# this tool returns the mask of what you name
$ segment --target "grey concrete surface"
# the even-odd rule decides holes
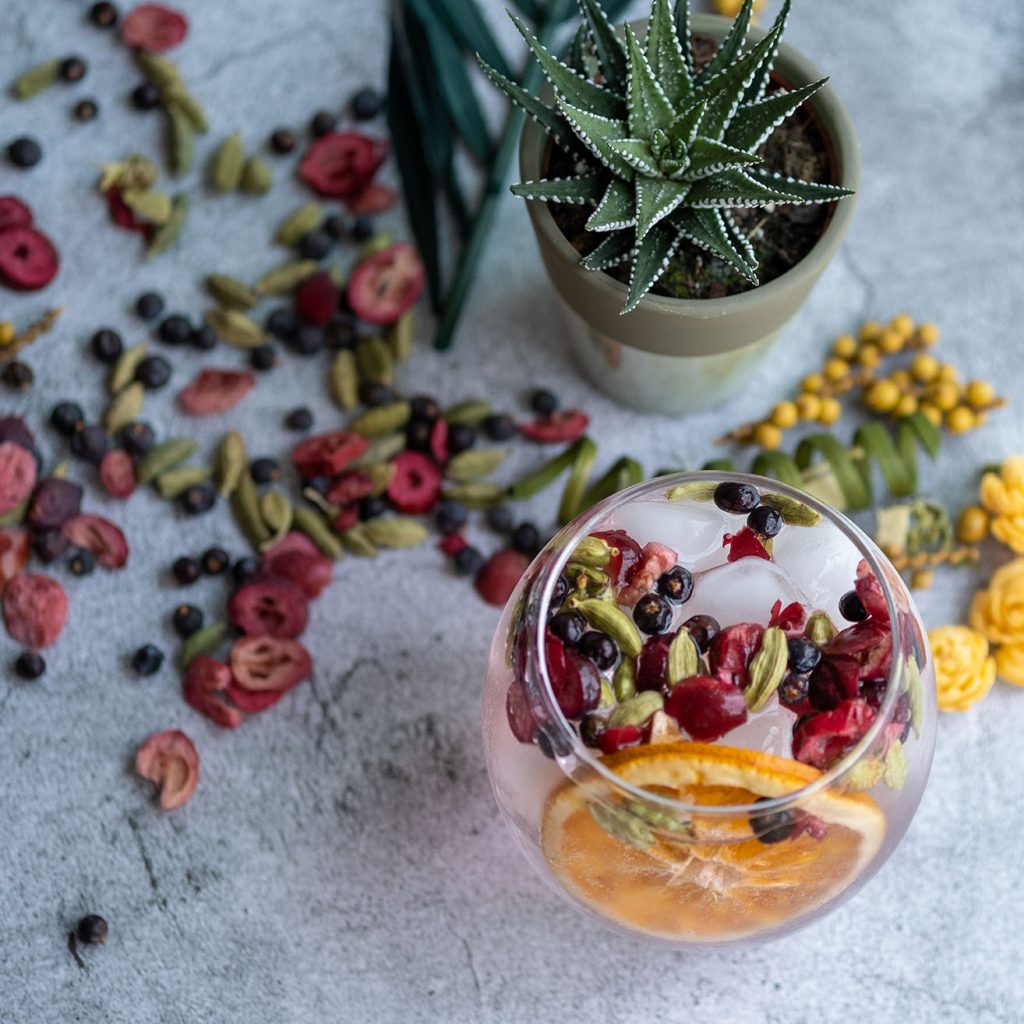
[[[222,512],[185,524],[147,493],[112,509],[134,544],[128,571],[72,582],[72,617],[43,681],[28,686],[0,676],[0,1023],[103,1022],[110,1024],[612,1021],[774,1024],[845,1021],[1000,1024],[1021,1020],[1019,847],[1024,821],[1020,789],[1024,694],[1002,683],[973,714],[943,718],[932,781],[906,841],[864,893],[824,922],[776,945],[720,955],[683,955],[651,950],[596,929],[556,901],[530,874],[496,816],[482,764],[478,714],[487,643],[497,615],[445,572],[433,546],[367,563],[348,558],[314,613],[307,639],[318,660],[315,680],[268,713],[225,735],[182,704],[173,667],[142,681],[125,670],[125,653],[146,640],[174,648],[166,617],[178,596],[161,574],[175,554],[219,540],[240,551],[242,542]],[[831,73],[861,132],[865,179],[855,223],[842,252],[750,391],[727,407],[680,422],[618,409],[591,390],[567,362],[556,304],[536,258],[524,208],[510,197],[503,205],[456,348],[443,358],[421,347],[402,375],[404,384],[450,400],[480,394],[511,404],[539,381],[590,410],[604,461],[626,449],[654,466],[701,461],[713,436],[786,393],[838,331],[904,310],[942,324],[945,354],[1019,399],[1024,157],[1024,10],[1020,5],[924,0],[804,3],[797,2],[788,38]],[[87,80],[21,105],[0,101],[0,140],[31,130],[46,146],[45,162],[25,174],[0,165],[0,193],[22,193],[64,253],[62,277],[43,295],[0,294],[0,316],[25,321],[53,302],[68,307],[58,331],[29,354],[39,380],[29,396],[0,393],[0,409],[28,414],[52,457],[57,448],[41,421],[57,397],[75,395],[93,416],[102,408],[101,372],[79,354],[94,327],[111,323],[133,340],[144,333],[127,308],[143,288],[162,289],[172,308],[201,311],[200,275],[215,269],[251,278],[280,258],[266,243],[274,224],[303,194],[277,161],[280,182],[264,201],[196,193],[196,210],[182,246],[144,265],[134,238],[111,229],[92,189],[98,162],[157,149],[158,116],[132,113],[124,98],[137,79],[122,48],[83,22],[86,0],[5,0],[0,11],[0,63],[5,79],[39,58],[79,51],[91,62]],[[194,31],[176,57],[215,122],[199,156],[234,128],[255,148],[278,123],[300,127],[316,107],[336,107],[360,83],[382,81],[386,4],[348,0],[185,0]],[[284,452],[283,410],[308,399],[323,425],[337,422],[322,388],[323,363],[290,359],[231,416],[260,453]],[[127,767],[136,744],[152,730],[186,728],[203,756],[201,787],[186,809],[161,815]],[[1012,405],[983,432],[949,443],[938,464],[922,469],[926,492],[957,503],[970,495],[976,467],[1022,447],[1020,407]],[[920,603],[932,626],[962,614],[977,580],[967,571],[947,575]],[[107,916],[112,939],[78,968],[65,947],[66,929],[85,911]],[[176,386],[204,363],[240,364],[238,353],[174,353]],[[148,403],[147,414],[166,434],[182,427],[171,390]],[[68,120],[73,98],[96,96],[103,116],[86,126]],[[212,615],[221,599],[213,584],[191,591]],[[224,422],[192,425],[211,446]],[[498,0],[485,5],[510,46]],[[535,511],[551,516],[550,496]]]

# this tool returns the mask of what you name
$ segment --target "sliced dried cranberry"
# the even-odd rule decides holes
[[[589,424],[589,417],[583,411],[575,409],[554,412],[531,422],[520,424],[519,429],[521,434],[530,440],[540,444],[565,443],[577,440],[584,432]]]
[[[316,598],[330,583],[333,577],[333,563],[303,534],[293,531],[263,556],[261,567],[265,573],[294,585],[309,599]]]
[[[296,314],[307,323],[319,326],[326,325],[338,311],[340,291],[327,272],[317,272],[310,276],[300,285],[295,294],[293,304]]]
[[[765,542],[753,531],[748,527],[744,527],[735,534],[725,534],[722,545],[728,547],[727,561],[734,562],[744,557],[757,557],[767,560],[771,560],[771,555],[765,546]]]
[[[332,482],[325,495],[326,500],[333,505],[345,506],[371,494],[376,490],[376,484],[369,476],[358,470],[345,470],[339,477]]]
[[[764,627],[754,623],[741,623],[723,628],[712,644],[708,657],[711,673],[719,679],[742,688],[748,684],[747,665],[759,646],[764,633]]]
[[[63,535],[73,546],[90,551],[96,556],[98,562],[105,567],[116,570],[122,568],[128,562],[129,552],[127,541],[122,531],[113,523],[103,517],[90,514],[80,514],[65,522],[62,528]]]
[[[41,289],[51,282],[58,273],[60,263],[58,252],[48,237],[32,227],[16,226],[0,230],[0,279],[13,288],[27,291]]]
[[[422,453],[404,450],[391,461],[396,469],[387,489],[387,495],[392,505],[397,511],[407,514],[425,514],[434,508],[440,498],[442,486],[441,474],[434,462]]]
[[[232,647],[229,658],[233,681],[229,694],[239,690],[257,693],[268,692],[285,692],[309,677],[312,671],[312,659],[303,645],[296,640],[270,636],[245,636],[236,640]]]
[[[232,674],[229,666],[206,655],[197,655],[189,663],[183,682],[183,695],[188,704],[223,728],[237,728],[244,719],[242,712],[227,701],[226,694],[232,682]]]
[[[334,477],[365,452],[368,444],[366,438],[353,432],[343,431],[336,431],[306,438],[292,449],[292,460],[301,476],[306,479],[312,479],[316,477]]]
[[[642,547],[623,530],[608,530],[606,531],[596,531],[591,535],[605,541],[613,548],[618,549],[617,553],[613,554],[604,570],[614,584],[618,585],[630,576],[634,566],[642,558]]]
[[[345,200],[354,198],[365,190],[388,154],[388,145],[386,141],[372,138],[357,132],[329,132],[312,143],[303,156],[298,168],[299,177],[320,195]]]
[[[116,448],[108,451],[101,460],[99,467],[99,475],[102,484],[110,496],[119,499],[126,499],[132,495],[136,487],[136,480],[134,464],[130,455],[123,448]]]
[[[0,230],[18,226],[27,227],[33,224],[33,215],[31,209],[17,197],[10,195],[0,196]]]
[[[620,750],[640,744],[644,738],[644,731],[641,727],[634,725],[626,725],[606,729],[597,737],[597,745],[603,754],[610,755]]]
[[[861,560],[857,568],[855,586],[855,590],[869,616],[876,621],[888,623],[889,619],[889,611],[881,585],[865,559]]]
[[[399,242],[362,260],[351,273],[347,288],[347,296],[350,307],[357,316],[368,323],[383,325],[392,324],[416,302],[422,292],[425,276],[424,266],[416,250],[409,243]]]
[[[859,668],[860,679],[886,677],[891,666],[892,650],[892,635],[887,622],[883,624],[870,619],[855,624],[842,631],[827,644],[823,651],[830,655],[845,655],[854,659]]]
[[[721,679],[708,676],[692,676],[673,686],[666,700],[665,710],[693,740],[714,742],[747,720],[747,707],[742,691],[736,686]]]
[[[459,551],[468,546],[468,542],[463,534],[457,533],[444,535],[438,544],[439,549],[446,555],[450,557],[454,556]]]
[[[188,33],[188,21],[182,13],[165,5],[154,3],[145,3],[137,6],[128,13],[121,24],[121,38],[127,46],[154,52],[166,52],[181,43]]]
[[[626,586],[620,589],[618,596],[619,603],[631,606],[647,593],[653,589],[658,578],[666,571],[677,563],[677,552],[665,545],[655,542],[648,542],[642,549],[640,559],[628,570],[622,573]]]
[[[822,770],[828,768],[865,734],[876,716],[876,712],[863,699],[851,699],[843,702],[834,709],[816,714],[800,720],[795,727],[792,746],[794,759]]]
[[[32,452],[13,441],[3,441],[0,445],[0,514],[6,513],[18,507],[32,492],[35,487],[37,478],[37,461]]]
[[[125,230],[136,232],[148,237],[153,232],[153,225],[146,221],[139,219],[131,208],[125,203],[121,191],[115,185],[104,192],[111,219],[118,226]]]
[[[360,519],[358,509],[356,503],[352,503],[347,506],[343,507],[333,521],[333,528],[338,532],[343,533],[356,525]]]
[[[638,690],[663,690],[666,680],[668,651],[675,634],[664,634],[647,638],[638,657],[636,672],[636,685]]]
[[[512,733],[520,743],[531,743],[537,731],[538,723],[532,711],[523,685],[517,680],[513,680],[509,686],[506,697],[506,714]]]
[[[529,565],[529,558],[524,554],[509,547],[494,553],[481,567],[474,580],[474,586],[481,598],[488,603],[502,608],[508,601]]]
[[[577,719],[585,712],[595,708],[600,698],[600,676],[593,662],[570,650],[563,649],[560,657],[548,656],[548,672],[556,702],[566,718]],[[547,641],[548,649],[553,648],[555,644],[562,646],[549,631]]]
[[[166,730],[149,736],[138,749],[135,760],[135,770],[138,775],[154,783],[158,787],[160,807],[164,810],[172,810],[185,804],[193,794],[199,781],[199,756],[194,745],[187,735],[177,730]]]
[[[372,182],[356,195],[346,200],[345,205],[348,212],[354,216],[374,216],[389,210],[395,205],[398,195],[396,191],[387,185]]]
[[[9,634],[16,642],[35,649],[44,648],[55,643],[63,629],[67,617],[68,601],[65,591],[57,581],[41,573],[28,573],[22,572],[8,583],[3,594],[3,610],[5,623]]]
[[[15,415],[0,417],[0,443],[12,442],[30,451],[34,451],[35,445],[35,439],[31,431],[23,418]]]
[[[235,407],[249,392],[255,384],[255,375],[250,371],[238,371],[225,369],[209,368],[201,371],[194,380],[179,393],[178,400],[182,409],[190,415],[203,416],[223,413]]]
[[[776,600],[772,607],[771,612],[769,626],[780,628],[789,636],[802,636],[807,617],[806,609],[801,603],[795,601],[783,607],[781,600]]]
[[[21,573],[28,561],[30,549],[30,543],[28,531],[14,527],[0,528],[0,596],[2,596],[8,583]]]
[[[305,629],[308,619],[308,606],[305,596],[298,588],[289,583],[272,579],[249,581],[231,596],[228,607],[230,621],[247,635],[292,638],[299,636]]]
[[[81,486],[66,479],[55,477],[49,477],[40,482],[34,492],[27,511],[27,520],[34,530],[58,529],[71,518],[80,513],[83,491]]]
[[[448,424],[443,418],[439,418],[434,423],[431,429],[429,445],[431,454],[438,464],[443,465],[448,461]]]

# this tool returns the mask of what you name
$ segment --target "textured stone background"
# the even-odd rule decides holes
[[[0,1020],[5,1024],[59,1021],[201,1022],[642,1020],[784,1024],[847,1019],[995,1024],[1020,1019],[1019,910],[1021,693],[1003,684],[973,715],[943,718],[933,779],[906,842],[859,898],[813,929],[761,950],[689,957],[648,949],[594,929],[551,897],[531,875],[496,817],[481,760],[477,706],[494,611],[474,601],[432,548],[369,562],[345,561],[329,594],[316,605],[308,639],[319,660],[315,682],[234,734],[223,734],[182,704],[173,668],[143,682],[124,670],[125,652],[150,639],[174,649],[166,617],[177,596],[160,574],[175,554],[216,541],[241,546],[224,513],[182,525],[153,497],[141,494],[115,511],[135,545],[128,572],[74,582],[70,625],[39,685],[0,681]],[[604,459],[627,449],[654,465],[701,461],[709,438],[784,394],[837,331],[905,309],[943,325],[946,354],[1018,397],[1023,377],[1016,340],[1023,319],[1020,182],[1024,174],[1024,10],[1017,4],[869,0],[856,4],[799,2],[788,38],[831,72],[855,119],[863,145],[864,185],[848,242],[744,401],[681,423],[616,409],[577,379],[561,347],[561,325],[519,203],[506,201],[456,348],[447,358],[419,351],[404,379],[447,400],[484,393],[504,403],[541,380],[590,410]],[[5,76],[50,55],[79,50],[91,63],[88,81],[20,105],[0,104],[0,139],[29,130],[46,145],[45,163],[25,174],[0,166],[0,191],[24,194],[65,255],[61,279],[42,296],[2,295],[0,313],[24,321],[55,301],[69,308],[58,332],[30,354],[39,382],[31,396],[0,395],[0,410],[28,413],[55,454],[42,420],[53,400],[73,394],[95,416],[103,403],[99,369],[78,355],[93,328],[110,322],[133,339],[143,333],[127,307],[144,287],[165,291],[171,307],[200,312],[199,276],[214,269],[252,277],[279,258],[265,244],[273,225],[302,195],[286,176],[265,201],[199,194],[185,244],[144,266],[135,239],[111,228],[91,188],[99,161],[157,148],[157,115],[135,115],[122,100],[136,78],[121,47],[82,23],[86,0],[5,0],[0,13],[0,64]],[[386,4],[336,0],[185,0],[194,32],[177,57],[216,125],[200,152],[237,127],[255,147],[277,123],[300,125],[317,106],[336,106],[363,81],[382,81]],[[185,727],[203,755],[203,782],[188,808],[163,816],[127,768],[136,743],[153,729]],[[335,421],[322,394],[322,364],[291,361],[248,398],[237,419],[258,452],[283,452],[282,412],[312,394],[322,425]],[[923,478],[928,492],[957,502],[969,494],[976,466],[1021,447],[1019,407],[1009,409],[981,434],[954,442]],[[63,945],[69,923],[91,910],[110,919],[112,940],[79,970]],[[933,626],[963,612],[975,579],[968,571],[946,575],[921,604]],[[104,115],[90,126],[68,122],[67,109],[81,95],[98,97]],[[179,428],[169,389],[146,412],[167,433]],[[174,355],[178,387],[202,361],[187,351]],[[212,614],[222,599],[212,586],[202,600]],[[223,424],[201,425],[211,446]],[[497,25],[502,4],[486,2]]]

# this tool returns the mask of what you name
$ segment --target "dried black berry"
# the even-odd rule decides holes
[[[190,340],[192,333],[192,325],[186,317],[180,314],[171,314],[160,323],[158,331],[158,336],[160,340],[169,345],[180,345]]]
[[[683,623],[683,628],[687,629],[691,637],[701,653],[706,653],[711,644],[721,631],[721,627],[718,621],[710,615],[699,614],[691,617]]]
[[[592,661],[599,671],[608,671],[615,665],[619,657],[619,649],[614,640],[605,634],[595,630],[591,630],[583,634],[578,642],[577,646],[580,653]]]
[[[345,223],[343,217],[337,214],[332,214],[325,218],[321,226],[326,233],[335,240],[341,240],[345,235]]]
[[[21,137],[12,141],[7,148],[7,155],[9,160],[14,166],[24,169],[30,168],[39,163],[42,158],[42,149],[37,141],[29,137]]]
[[[817,646],[802,637],[794,637],[787,640],[788,654],[788,662],[790,670],[797,674],[806,674],[811,672],[818,664],[821,659],[821,653]]]
[[[851,622],[860,622],[868,619],[868,613],[861,599],[854,589],[841,596],[839,603],[839,610],[844,619]]]
[[[782,681],[777,691],[779,702],[787,707],[796,707],[807,697],[809,684],[807,677],[795,674],[789,674]]]
[[[603,716],[591,714],[592,715],[585,715],[579,724],[579,736],[586,746],[594,748],[599,745],[600,737],[605,728],[605,720]]]
[[[70,546],[60,529],[53,528],[35,530],[32,535],[32,550],[36,557],[45,564],[50,564],[65,554]]]
[[[108,937],[108,926],[106,920],[98,915],[91,914],[82,918],[78,923],[75,934],[78,940],[85,944],[105,944]]]
[[[770,812],[757,813],[753,811],[749,817],[751,828],[759,841],[766,844],[773,844],[786,840],[793,835],[796,825],[796,818],[794,812],[787,809]],[[772,798],[761,797],[754,803],[762,803]]]
[[[313,415],[310,409],[306,407],[297,407],[286,414],[284,423],[287,428],[294,431],[301,432],[309,430],[313,424]]]
[[[101,28],[109,28],[114,26],[118,20],[118,11],[116,6],[107,0],[100,0],[100,2],[94,3],[90,9],[89,16],[94,25]]]
[[[406,447],[411,450],[422,452],[431,452],[431,439],[434,429],[434,422],[425,418],[414,416],[407,423],[405,432],[406,438]]]
[[[468,523],[469,515],[467,507],[460,501],[453,499],[444,499],[438,505],[435,516],[436,525],[440,533],[444,535],[450,535],[458,532]]]
[[[191,331],[190,338],[190,344],[195,348],[201,351],[209,351],[215,348],[219,342],[219,336],[212,326],[204,322],[197,326]]]
[[[325,341],[328,347],[333,351],[353,348],[358,337],[353,320],[348,316],[339,314],[328,323],[325,328]]]
[[[311,324],[300,324],[294,335],[287,343],[290,350],[298,355],[307,356],[315,355],[323,350],[325,343],[325,333],[322,327]]]
[[[533,523],[524,522],[517,525],[510,535],[511,546],[522,553],[532,557],[541,548],[541,539],[539,530]]]
[[[633,620],[641,631],[650,635],[658,635],[667,631],[671,625],[672,617],[672,608],[668,600],[660,594],[651,592],[641,597],[633,609]]]
[[[514,516],[512,511],[508,506],[502,505],[497,505],[487,509],[485,517],[489,527],[496,532],[502,534],[506,534],[511,530],[514,520]]]
[[[138,675],[149,676],[155,674],[160,668],[164,660],[164,654],[157,646],[150,644],[146,644],[134,652],[131,659],[131,666]]]
[[[201,556],[201,563],[203,572],[208,575],[215,576],[220,575],[227,571],[230,564],[230,557],[227,551],[218,547],[211,547],[203,552]]]
[[[760,505],[747,516],[747,526],[762,537],[769,538],[776,536],[781,530],[783,523],[781,514],[775,509],[767,505]]]
[[[828,711],[834,709],[847,698],[846,690],[842,679],[838,671],[831,661],[822,659],[809,677],[808,698],[812,706],[819,711]]]
[[[81,122],[88,122],[94,120],[99,114],[99,108],[97,102],[89,97],[76,102],[72,109],[72,116],[77,120]]]
[[[185,585],[189,585],[197,581],[201,573],[200,565],[194,558],[183,556],[176,559],[172,566],[172,573],[176,581],[180,584]]]
[[[254,576],[259,570],[259,560],[253,556],[246,556],[236,561],[232,567],[232,578],[236,586],[242,585]]]
[[[280,128],[273,131],[270,137],[270,147],[276,154],[285,155],[293,151],[296,145],[296,139],[294,135],[290,130],[284,128]]]
[[[333,131],[337,125],[337,118],[333,113],[326,111],[319,111],[315,113],[310,122],[309,130],[311,135],[315,138],[319,138]]]
[[[253,460],[250,466],[250,473],[254,482],[259,485],[267,484],[276,481],[280,476],[280,467],[276,460],[268,457],[263,457]]]
[[[477,431],[471,426],[464,423],[454,423],[449,425],[447,437],[447,450],[450,455],[454,455],[473,447],[477,438]]]
[[[20,360],[15,359],[6,363],[0,373],[0,382],[10,389],[18,391],[27,391],[31,388],[34,381],[34,373],[30,366]]]
[[[252,369],[262,372],[268,371],[276,366],[277,362],[277,354],[273,345],[268,344],[264,344],[251,349],[249,353],[249,362]]]
[[[62,402],[54,406],[50,414],[50,424],[63,436],[68,437],[72,435],[78,424],[84,422],[84,413],[80,406],[73,402]]]
[[[123,350],[123,342],[119,333],[110,328],[101,328],[95,332],[90,340],[90,349],[94,357],[106,364],[112,364],[119,358]]]
[[[556,582],[552,595],[551,602],[549,608],[549,614],[553,615],[563,603],[570,590],[570,585],[565,576],[560,576]]]
[[[159,293],[153,292],[147,292],[140,295],[136,301],[135,306],[135,311],[140,318],[147,321],[153,320],[161,314],[165,305],[163,297]]]
[[[60,78],[67,82],[77,82],[84,78],[88,69],[86,63],[81,57],[74,56],[63,59],[59,65],[58,71]]]
[[[109,440],[102,426],[98,425],[87,425],[83,423],[77,425],[71,437],[70,446],[72,452],[75,456],[92,463],[98,464],[109,448]]]
[[[663,573],[656,583],[657,591],[670,602],[677,605],[685,603],[692,595],[694,583],[692,574],[683,566],[677,565]]]
[[[155,442],[155,433],[152,427],[147,422],[135,421],[125,426],[119,433],[118,437],[121,445],[129,455],[135,458],[140,458],[152,448]]]
[[[321,230],[314,230],[307,233],[300,238],[296,247],[297,253],[302,259],[315,260],[321,260],[331,251],[333,244],[331,237]]]
[[[760,497],[756,488],[748,484],[730,481],[719,483],[714,492],[714,501],[718,508],[732,514],[741,514],[748,513],[760,503]]]
[[[475,575],[480,569],[484,562],[484,557],[480,551],[471,545],[467,545],[455,553],[452,559],[453,566],[457,574],[466,576]]]
[[[181,508],[189,515],[196,515],[204,513],[212,509],[216,501],[216,495],[213,487],[207,484],[200,484],[187,488],[180,497]]]
[[[350,101],[350,108],[353,118],[360,121],[372,119],[380,112],[383,102],[381,95],[373,87],[363,87],[354,94]]]
[[[587,631],[587,623],[583,616],[577,611],[571,610],[557,612],[548,622],[548,628],[552,633],[566,644],[571,646],[577,644]]]
[[[374,231],[374,225],[372,220],[366,216],[360,216],[355,218],[349,230],[349,233],[353,241],[360,242],[365,241],[373,235]]]
[[[85,576],[90,574],[94,571],[96,564],[96,560],[95,556],[91,551],[84,549],[77,549],[70,557],[68,563],[68,567],[72,574],[79,576]]]
[[[272,311],[266,319],[266,330],[279,340],[288,341],[294,338],[299,326],[299,320],[291,308],[281,307]]]
[[[554,393],[547,389],[540,388],[533,391],[530,396],[530,406],[532,410],[540,416],[549,416],[555,412],[559,407],[559,399]]]
[[[132,91],[130,96],[132,104],[138,111],[147,111],[157,108],[161,103],[161,92],[156,86],[148,82],[144,82],[135,87]]]
[[[437,420],[441,414],[440,404],[433,397],[425,395],[418,395],[409,399],[411,414],[414,417],[421,417],[429,421]]]
[[[359,387],[359,396],[362,403],[367,406],[372,407],[386,404],[394,400],[394,391],[389,386],[369,381],[362,381]]]
[[[357,513],[361,521],[365,521],[379,516],[388,510],[389,505],[386,497],[382,495],[368,495],[357,500]]]
[[[46,664],[44,659],[38,652],[31,650],[25,650],[20,653],[14,663],[14,671],[22,679],[32,681],[41,677],[46,672]]]
[[[483,424],[483,429],[488,438],[494,441],[505,441],[515,436],[517,432],[517,426],[513,418],[506,414],[495,414],[487,417]]]
[[[197,606],[182,604],[175,609],[172,616],[172,624],[176,632],[183,637],[188,637],[202,627],[204,619],[203,613]]]
[[[144,358],[136,368],[135,379],[142,384],[148,390],[158,390],[167,384],[171,376],[171,365],[167,360],[160,356],[155,355]]]

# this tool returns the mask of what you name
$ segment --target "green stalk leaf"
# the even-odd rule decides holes
[[[906,497],[916,492],[916,460],[913,453],[908,461],[894,442],[892,435],[882,423],[874,422],[862,425],[854,434],[853,443],[877,463],[892,495],[898,498]],[[870,468],[865,466],[865,473],[870,472]]]
[[[855,510],[869,507],[871,503],[870,481],[865,476],[863,465],[858,465],[845,447],[832,434],[820,433],[806,438],[798,446],[795,456],[795,462],[802,471],[807,470],[813,462],[815,455],[820,454],[826,459],[846,500],[848,508]]]
[[[913,433],[930,458],[934,459],[938,454],[942,440],[942,435],[940,429],[921,413],[917,412],[900,420],[897,428],[898,432],[902,429],[904,433],[908,427]]]
[[[443,19],[453,40],[458,40],[465,51],[470,54],[476,53],[507,77],[512,78],[514,74],[475,0],[431,0],[432,6]]]
[[[582,509],[582,499],[597,452],[597,446],[589,437],[583,436],[575,444],[576,450],[571,472],[563,493],[558,513],[558,523],[563,526],[577,516]]]
[[[585,510],[617,492],[641,482],[644,477],[642,466],[634,459],[624,455],[614,463],[604,475],[589,486],[584,494],[581,503],[581,510]]]
[[[777,451],[762,451],[754,460],[751,466],[752,473],[769,477],[798,488],[803,487],[803,477],[793,458],[785,453]]]

